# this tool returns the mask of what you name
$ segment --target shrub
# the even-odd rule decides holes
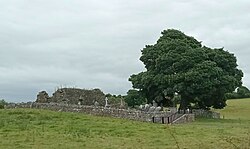
[[[6,101],[2,99],[1,101],[0,99],[0,109],[4,109],[4,107],[7,103],[8,102],[4,102]]]

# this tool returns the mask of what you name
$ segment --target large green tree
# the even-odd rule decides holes
[[[236,88],[242,84],[241,80],[243,76],[242,71],[237,68],[236,57],[232,54],[222,48],[215,49],[204,46],[194,38],[186,35],[180,31],[172,29],[162,31],[162,35],[154,45],[147,45],[142,51],[142,55],[139,59],[145,64],[146,71],[137,74],[133,74],[129,79],[131,81],[134,88],[139,89],[141,94],[146,97],[149,103],[153,100],[164,105],[171,104],[171,100],[175,94],[181,95],[181,103],[180,108],[184,109],[193,102],[195,104],[200,108],[206,109],[211,107],[218,108],[222,108],[226,106],[226,100],[224,97],[225,93],[233,92]]]

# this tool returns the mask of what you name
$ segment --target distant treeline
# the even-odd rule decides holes
[[[250,98],[250,92],[248,88],[244,86],[240,86],[242,87],[237,88],[237,90],[231,93],[228,93],[225,95],[226,99],[233,99],[246,98]]]

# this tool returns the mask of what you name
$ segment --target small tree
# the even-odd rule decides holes
[[[108,103],[112,105],[120,105],[122,99],[123,101],[124,99],[125,98],[121,95],[113,95],[109,93],[107,94],[106,95],[107,99],[108,97]]]
[[[139,91],[132,89],[131,89],[127,92],[127,96],[125,96],[125,101],[128,105],[130,107],[134,107],[136,105],[140,105],[146,102],[145,98],[139,93]]]
[[[0,109],[3,109],[6,104],[7,106],[7,102],[3,99],[1,100],[0,101]]]

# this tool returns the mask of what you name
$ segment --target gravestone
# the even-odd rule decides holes
[[[125,102],[121,97],[120,103],[120,107],[118,108],[123,109],[124,109],[126,105],[125,106]]]
[[[156,107],[152,106],[151,106],[148,111],[149,112],[151,113],[154,112]]]
[[[99,104],[96,100],[94,103],[95,108],[96,107],[100,106],[99,105]]]
[[[154,107],[158,107],[157,101],[156,103],[154,99],[153,101],[153,105]]]
[[[141,105],[137,108],[139,108],[139,110],[145,110],[145,105]]]
[[[160,112],[162,108],[162,107],[159,106],[155,108],[154,112]]]
[[[108,98],[106,96],[105,101],[105,107],[109,107],[108,102]]]
[[[151,104],[145,104],[144,109],[144,111],[147,111],[145,112],[149,111],[149,110],[151,106]]]
[[[83,105],[83,101],[82,94],[79,98],[78,106],[79,105]]]

